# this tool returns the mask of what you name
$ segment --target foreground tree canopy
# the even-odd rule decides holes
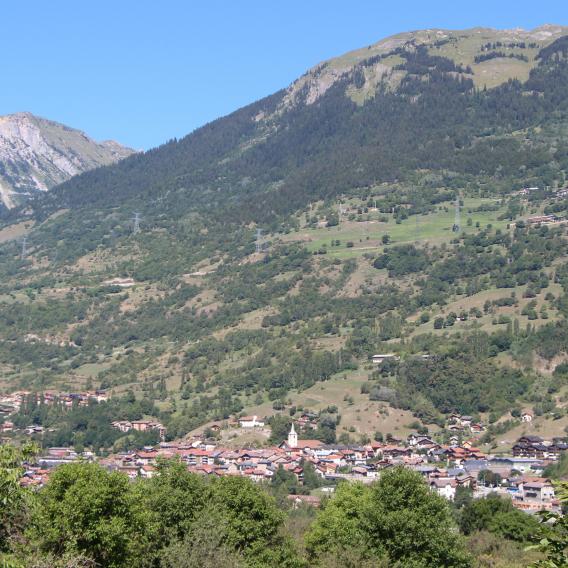
[[[346,555],[352,558],[354,550],[363,559],[387,560],[389,565],[409,567],[429,567],[433,566],[462,567],[472,566],[471,561],[456,530],[447,502],[442,498],[432,493],[417,473],[401,468],[394,468],[383,472],[379,481],[370,487],[357,484],[344,484],[339,487],[336,495],[320,513],[307,537],[307,545],[311,558],[316,559],[330,553],[341,556]]]
[[[183,463],[173,460],[160,463],[157,475],[151,479],[131,482],[121,473],[107,471],[95,464],[75,463],[58,467],[44,488],[26,496],[32,501],[18,534],[13,533],[5,540],[3,566],[97,566],[115,568],[136,566],[161,567],[267,567],[300,568],[304,566],[332,565],[345,566],[360,562],[386,562],[390,566],[433,566],[466,567],[471,564],[446,502],[431,492],[418,474],[401,468],[385,471],[380,481],[371,486],[342,484],[317,517],[306,536],[307,560],[284,530],[286,515],[266,491],[245,478],[229,477],[211,480],[189,473]]]

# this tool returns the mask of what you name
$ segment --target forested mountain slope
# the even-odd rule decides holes
[[[565,28],[549,26],[528,32],[475,29],[461,32],[434,30],[404,34],[317,66],[287,89],[214,122],[179,140],[74,178],[4,216],[0,239],[0,388],[71,390],[103,387],[115,396],[108,404],[68,410],[26,407],[17,418],[19,426],[37,422],[53,428],[43,443],[125,447],[134,442],[110,426],[112,420],[150,416],[161,419],[173,438],[213,420],[225,420],[242,412],[289,416],[308,408],[321,414],[317,437],[353,441],[381,432],[399,435],[417,427],[443,431],[448,413],[465,412],[491,426],[483,443],[496,446],[520,425],[519,412],[530,407],[537,417],[534,424],[560,435],[568,424],[568,279],[566,230],[568,153],[564,143],[568,128],[568,39]],[[390,354],[392,359],[378,366],[370,360],[374,354]],[[26,248],[14,237],[27,235]]]
[[[560,57],[566,50],[565,28],[549,26],[529,32],[500,32],[478,29],[462,32],[431,31],[395,36],[359,52],[318,65],[290,87],[209,124],[186,137],[107,168],[78,177],[60,187],[49,199],[39,199],[33,208],[41,215],[60,207],[77,207],[90,204],[119,204],[132,197],[155,208],[154,200],[175,203],[177,212],[197,207],[210,207],[228,204],[235,219],[263,220],[304,206],[310,200],[333,197],[350,187],[369,186],[378,182],[411,179],[417,168],[459,177],[460,183],[480,173],[496,177],[504,184],[518,181],[521,164],[523,178],[552,177],[566,166],[563,150],[535,136],[531,129],[545,127],[566,108],[567,63]]]

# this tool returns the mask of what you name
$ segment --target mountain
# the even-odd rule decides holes
[[[89,416],[21,416],[21,425],[35,419],[59,427],[43,439],[55,446],[73,442],[107,448],[122,435],[107,424],[126,415],[120,401],[139,404],[132,417],[153,416],[166,426],[170,437],[179,437],[213,420],[222,421],[242,412],[260,416],[313,410],[326,416],[316,434],[325,441],[336,437],[355,443],[378,432],[401,436],[418,427],[445,439],[448,415],[457,411],[485,425],[484,449],[505,448],[524,431],[519,418],[526,408],[535,412],[534,427],[560,436],[568,425],[568,246],[564,219],[568,218],[568,28],[545,26],[532,31],[475,29],[462,31],[427,30],[397,35],[314,67],[287,88],[157,148],[76,176],[0,216],[0,388],[63,391],[108,389],[117,400],[99,413],[100,427],[78,432]]]
[[[58,123],[23,112],[0,117],[0,204],[7,208],[12,208],[25,201],[31,196],[48,190],[73,176],[94,168],[116,162],[132,154],[133,150],[122,146],[114,141],[95,142],[82,132]]]
[[[318,65],[285,89],[215,121],[185,137],[95,173],[80,176],[63,185],[48,199],[38,201],[36,211],[93,204],[112,204],[136,197],[139,207],[156,199],[176,201],[175,211],[198,207],[219,211],[219,200],[230,207],[231,215],[242,220],[256,220],[287,213],[311,200],[339,195],[346,187],[360,187],[406,178],[417,168],[466,176],[481,170],[492,176],[505,152],[511,155],[511,165],[527,160],[527,154],[538,160],[540,139],[527,144],[516,133],[540,124],[566,104],[564,66],[556,64],[554,58],[565,52],[568,28],[547,25],[531,31],[477,29],[461,31],[433,30],[404,33]]]

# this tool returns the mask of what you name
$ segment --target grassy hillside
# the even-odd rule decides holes
[[[441,35],[426,31],[385,44],[370,59],[351,54],[345,60],[357,66],[311,101],[309,87],[280,92],[165,146],[71,180],[50,195],[5,218],[0,247],[0,385],[1,389],[60,390],[106,388],[121,401],[95,416],[29,413],[19,418],[22,424],[36,420],[57,427],[44,443],[73,443],[91,431],[98,447],[117,442],[105,429],[91,426],[110,417],[154,416],[166,424],[172,438],[244,412],[290,416],[309,409],[323,416],[317,437],[359,441],[380,432],[400,436],[420,426],[439,431],[451,411],[469,414],[493,425],[485,440],[489,444],[515,423],[521,409],[532,407],[541,420],[563,434],[568,354],[566,224],[529,222],[536,215],[568,216],[568,199],[560,190],[565,184],[568,156],[560,143],[568,123],[568,44],[560,29],[538,39],[473,31]],[[526,53],[528,69],[528,79],[481,90],[476,87],[477,69],[500,58],[493,56],[475,64],[475,57],[503,49]],[[398,87],[377,86],[374,96],[354,103],[349,94],[364,87],[368,70],[388,60],[400,73]],[[374,353],[395,353],[398,359],[378,367],[369,361]],[[141,231],[133,232],[132,211],[141,211]],[[19,238],[27,233],[28,251],[22,259]],[[133,279],[125,288],[112,281],[117,277]],[[454,227],[457,200],[461,226]],[[461,60],[447,52],[457,45]]]

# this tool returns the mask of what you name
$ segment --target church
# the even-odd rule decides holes
[[[324,444],[319,440],[310,439],[306,440],[299,440],[297,432],[295,430],[294,424],[292,423],[290,431],[288,435],[287,440],[284,440],[278,447],[282,449],[289,452],[307,450],[314,450],[323,446]]]

